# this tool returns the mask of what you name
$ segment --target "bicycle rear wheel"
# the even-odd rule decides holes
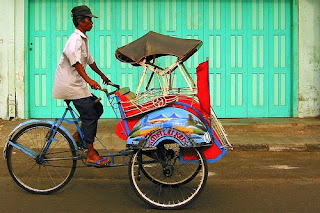
[[[195,156],[193,161],[190,163],[183,162],[180,158],[181,149],[175,150],[175,154],[172,153],[172,149],[169,153],[158,154],[161,152],[166,152],[167,149],[161,150],[154,150],[152,154],[150,150],[146,151],[142,150],[138,150],[133,156],[129,168],[129,176],[131,184],[139,197],[149,205],[161,209],[179,209],[193,202],[199,195],[203,189],[206,183],[208,173],[206,160],[201,152],[195,148],[191,148]]]
[[[71,140],[65,132],[60,129],[59,128],[55,136],[55,140],[51,144],[44,158],[40,161],[38,157],[32,158],[23,151],[29,149],[36,153],[38,156],[46,145],[46,136],[52,125],[44,123],[36,123],[25,127],[16,134],[12,140],[13,143],[23,147],[18,149],[10,144],[6,150],[7,165],[10,174],[14,180],[20,187],[29,192],[39,194],[47,194],[55,192],[61,189],[70,181],[74,174],[76,167],[77,161],[75,148]]]

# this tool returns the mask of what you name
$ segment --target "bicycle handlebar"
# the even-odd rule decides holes
[[[108,82],[107,84],[111,86],[118,88],[116,89],[119,90],[120,88],[120,86],[116,84],[115,84],[112,82]]]
[[[109,82],[108,85],[112,86],[118,89],[109,93],[107,89],[106,88],[102,89],[97,89],[104,92],[105,92],[107,96],[113,95],[115,93],[120,89],[120,86],[111,82]]]
[[[113,91],[107,94],[110,95],[108,96],[112,95],[118,91],[119,90],[114,90],[116,91]]]

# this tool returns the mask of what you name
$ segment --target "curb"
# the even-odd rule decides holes
[[[308,152],[320,152],[320,144],[279,144],[275,145],[261,144],[233,144],[233,150],[236,151],[268,151],[281,152],[285,151],[294,152],[296,151],[301,152],[303,151]]]

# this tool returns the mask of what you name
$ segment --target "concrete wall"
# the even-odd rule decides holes
[[[2,12],[0,20],[0,52],[0,118],[5,119],[12,117],[25,118],[25,88],[24,84],[25,80],[25,54],[27,50],[25,50],[25,0],[1,0],[1,4]],[[312,117],[320,115],[320,0],[298,0],[299,8],[299,90],[298,117]]]
[[[24,61],[25,47],[24,39],[25,35],[25,5],[24,0],[1,0],[1,9],[2,7],[0,22],[0,94],[0,118],[5,119],[17,117],[21,118],[25,118],[25,102],[24,93],[25,89],[24,85],[25,59]]]
[[[299,117],[314,117],[320,115],[320,0],[300,0],[299,3],[299,91],[298,114]]]

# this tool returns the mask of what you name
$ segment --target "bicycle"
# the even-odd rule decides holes
[[[127,140],[127,148],[115,154],[111,153],[103,143],[98,139],[108,154],[103,157],[111,157],[111,164],[105,167],[128,166],[128,175],[132,186],[138,197],[151,206],[162,209],[179,209],[193,202],[200,194],[206,184],[208,173],[207,162],[216,162],[232,148],[226,137],[225,133],[212,108],[207,117],[201,110],[193,88],[192,90],[181,88],[164,90],[160,89],[150,89],[143,93],[133,93],[127,88],[119,88],[109,93],[107,89],[102,90],[106,95],[107,99],[116,115],[119,109],[118,126],[121,131],[116,133]],[[37,194],[50,194],[58,191],[68,184],[75,172],[79,159],[86,165],[86,154],[87,148],[80,125],[81,120],[77,116],[69,101],[66,101],[66,108],[61,118],[51,121],[30,120],[18,125],[11,133],[5,146],[4,153],[10,175],[17,184],[26,191]],[[63,122],[74,124],[78,131],[81,139],[81,143],[76,143],[69,131],[63,126]],[[151,69],[155,74],[159,67],[145,61],[141,64],[145,66],[144,77],[146,69]],[[178,67],[183,66],[183,60],[178,60],[170,69],[162,74],[170,74]],[[115,162],[115,158],[119,156],[123,157],[123,162],[119,164]],[[194,53],[199,47],[193,45],[190,51]],[[71,119],[65,118],[69,112]]]

